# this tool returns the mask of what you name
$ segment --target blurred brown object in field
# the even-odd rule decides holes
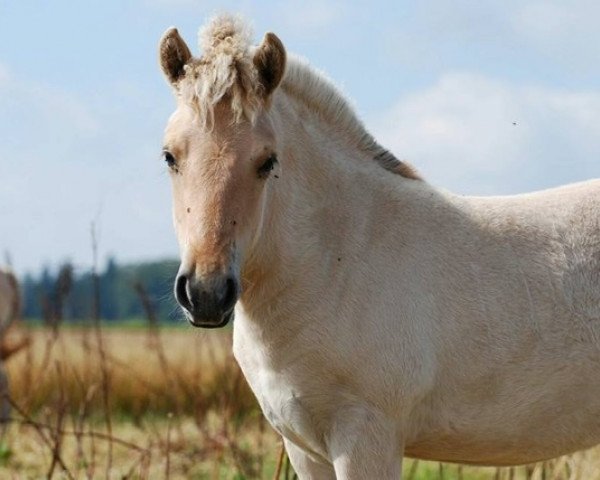
[[[0,338],[3,338],[10,327],[20,317],[21,309],[21,293],[17,278],[10,268],[0,268]]]
[[[7,343],[8,336],[7,333],[20,317],[21,309],[21,294],[18,281],[15,275],[10,268],[2,268],[0,271],[0,396],[0,422],[3,426],[2,437],[4,434],[4,428],[10,417],[9,388],[8,376],[4,368],[4,359],[15,353],[29,342],[25,337],[22,341],[13,344]]]
[[[15,338],[15,335],[11,334],[5,334],[0,340],[0,361],[4,361],[31,344],[31,338],[29,334],[21,332],[18,338]]]

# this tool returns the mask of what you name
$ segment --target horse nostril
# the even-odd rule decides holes
[[[180,274],[177,278],[175,284],[175,296],[179,304],[186,310],[191,311],[192,305],[188,295],[188,279],[186,275]]]
[[[224,311],[229,310],[235,303],[237,299],[237,284],[234,278],[228,277],[225,283],[225,287],[222,302],[222,307]]]
[[[237,300],[238,294],[238,285],[235,277],[229,277],[225,278],[221,277],[209,278],[207,282],[203,282],[185,274],[179,274],[175,280],[174,293],[179,305],[196,319],[204,319],[201,321],[212,321],[212,319],[219,318],[225,313],[229,313]],[[207,289],[206,283],[208,283],[209,288]]]

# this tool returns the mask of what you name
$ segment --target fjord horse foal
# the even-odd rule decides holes
[[[291,461],[301,479],[398,479],[403,456],[486,465],[510,465],[534,462],[595,445],[600,439],[600,182],[593,181],[525,195],[487,198],[462,197],[435,189],[379,144],[368,132],[330,81],[296,58],[288,56],[280,39],[269,32],[259,46],[253,46],[247,25],[236,17],[222,16],[211,21],[201,34],[203,56],[195,58],[174,27],[160,41],[160,65],[174,92],[177,106],[166,127],[163,156],[170,172],[173,196],[173,219],[181,250],[181,265],[174,292],[193,326],[222,327],[234,316],[234,354],[271,425],[282,435]]]

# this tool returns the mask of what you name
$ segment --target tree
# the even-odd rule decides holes
[[[119,294],[118,286],[119,272],[119,268],[114,257],[109,257],[105,271],[100,275],[100,312],[101,318],[112,321],[118,319],[120,315],[118,298]]]

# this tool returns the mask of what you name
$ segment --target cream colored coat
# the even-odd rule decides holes
[[[502,198],[464,198],[438,192],[424,183],[381,175],[361,187],[371,195],[331,191],[313,207],[316,223],[328,225],[340,237],[327,246],[314,244],[307,248],[292,244],[278,250],[286,267],[269,315],[248,313],[240,303],[234,329],[234,351],[267,417],[293,448],[302,450],[305,478],[335,478],[332,469],[319,465],[334,464],[338,472],[354,471],[337,478],[398,478],[400,453],[420,458],[490,465],[511,465],[537,461],[594,445],[600,441],[600,216],[600,180],[532,194]],[[299,240],[311,237],[311,232],[299,230],[295,237]],[[348,213],[345,201],[356,206]]]
[[[160,42],[161,67],[175,90],[178,106],[167,127],[165,147],[173,185],[174,221],[182,252],[182,269],[206,283],[217,274],[237,275],[243,287],[234,322],[234,353],[269,422],[282,436],[294,467],[301,479],[398,479],[403,456],[488,465],[514,465],[549,458],[597,444],[600,438],[600,180],[530,194],[508,197],[472,198],[445,193],[418,179],[373,140],[332,85],[297,59],[286,59],[282,43],[270,33],[258,49],[248,48],[244,27],[227,17],[215,20],[204,33],[205,57],[196,61],[174,28]],[[264,158],[276,153],[279,160],[268,177],[256,173]],[[202,117],[214,102],[214,116]],[[269,87],[252,89],[255,81]],[[213,98],[217,91],[229,96]]]

